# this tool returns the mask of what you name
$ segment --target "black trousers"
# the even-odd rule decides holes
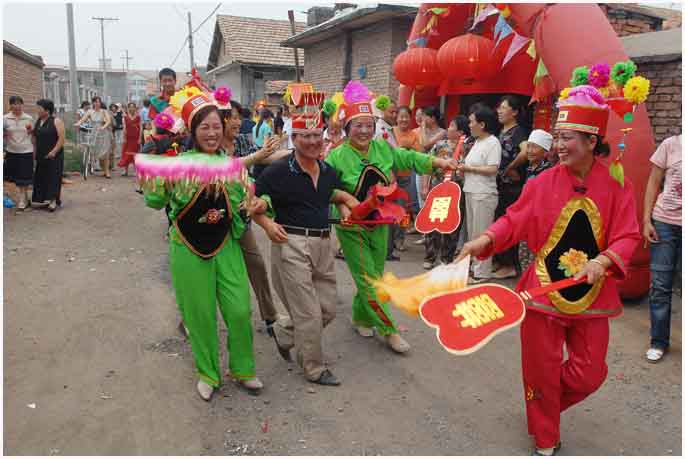
[[[504,215],[509,206],[513,204],[519,197],[522,191],[523,183],[504,183],[500,181],[498,176],[498,196],[499,198],[498,205],[495,211],[495,220]],[[519,245],[517,244],[507,250],[498,254],[493,257],[494,262],[502,266],[513,266],[519,276],[522,271],[519,256]]]

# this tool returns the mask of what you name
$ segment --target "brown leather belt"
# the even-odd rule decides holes
[[[313,229],[300,227],[296,227],[285,225],[281,225],[287,233],[292,234],[300,235],[310,237],[317,237],[325,239],[330,237],[330,229]]]

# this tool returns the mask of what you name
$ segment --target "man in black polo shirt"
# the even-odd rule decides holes
[[[272,278],[274,287],[289,313],[289,318],[278,320],[274,327],[279,353],[288,360],[292,346],[297,347],[297,360],[309,381],[324,385],[340,385],[339,381],[324,364],[321,339],[323,330],[336,315],[336,280],[334,258],[334,245],[330,239],[329,203],[337,204],[343,218],[349,216],[350,209],[359,204],[355,197],[341,190],[336,171],[319,159],[323,146],[322,120],[319,113],[312,115],[299,115],[293,121],[292,137],[295,147],[293,153],[273,163],[258,178],[256,184],[256,208],[265,209],[268,200],[275,213],[275,220],[268,219],[265,214],[254,215],[254,221],[263,227],[272,241]]]

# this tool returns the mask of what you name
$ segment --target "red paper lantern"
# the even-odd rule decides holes
[[[469,33],[450,39],[441,46],[437,54],[437,65],[444,76],[450,79],[468,83],[480,79],[488,79],[496,74],[497,68],[492,57],[494,49],[493,41],[485,37]]]
[[[430,48],[417,48],[408,49],[397,56],[393,64],[393,72],[397,80],[401,83],[405,85],[414,87],[419,86],[438,86],[442,79],[442,75],[437,65],[437,50]]]

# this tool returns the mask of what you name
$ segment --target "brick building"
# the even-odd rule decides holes
[[[681,12],[662,8],[642,6],[635,4],[605,3],[600,4],[609,21],[619,37],[630,35],[662,30],[669,28],[677,28],[681,27]]]
[[[621,40],[628,56],[638,65],[638,73],[650,79],[651,84],[650,95],[646,103],[655,138],[658,145],[664,138],[682,133],[682,29],[673,29],[625,36]]]
[[[331,8],[331,14],[320,15],[322,8],[317,8],[316,14],[325,21],[312,25],[304,31],[282,42],[282,46],[291,48],[296,47],[305,49],[305,69],[306,81],[313,84],[316,90],[329,94],[341,90],[350,79],[359,79],[372,91],[378,94],[386,94],[394,98],[398,95],[399,82],[392,75],[392,64],[396,56],[407,48],[405,44],[418,8],[396,5],[379,4],[373,6],[356,8],[352,6],[335,11]]]
[[[7,41],[3,39],[3,105],[7,111],[9,104],[9,97],[15,95],[22,97],[25,107],[25,111],[35,117],[36,115],[36,101],[43,97],[43,70],[44,64],[41,57],[27,52]]]
[[[210,83],[217,86],[227,85],[231,88],[234,99],[245,105],[252,107],[260,100],[264,99],[266,81],[286,80],[291,81],[296,79],[295,60],[293,50],[281,47],[279,43],[292,35],[289,21],[221,15],[217,15],[216,24],[207,66],[207,77]],[[296,33],[305,29],[305,23],[295,23]],[[300,70],[304,59],[303,53],[299,52]]]

